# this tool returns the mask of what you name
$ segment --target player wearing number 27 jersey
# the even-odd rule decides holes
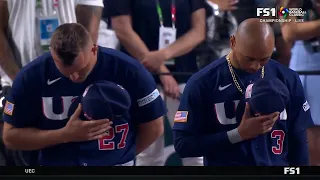
[[[176,115],[173,129],[174,133],[174,143],[177,153],[182,157],[195,157],[204,156],[204,165],[209,166],[227,166],[231,165],[238,166],[274,166],[309,165],[309,159],[306,129],[314,125],[310,115],[309,106],[305,98],[304,93],[299,77],[296,73],[273,60],[269,60],[272,52],[274,42],[270,26],[259,22],[259,19],[250,19],[245,21],[240,25],[236,36],[231,37],[231,45],[233,50],[227,57],[223,57],[209,65],[191,77],[186,86]],[[279,79],[289,90],[289,101],[282,112],[275,117],[263,116],[255,117],[250,115],[244,116],[246,101],[244,93],[246,88],[251,84],[259,81],[262,77],[266,79]],[[255,47],[257,43],[247,44],[249,40],[267,43],[263,48]],[[267,103],[259,102],[268,110]],[[241,49],[243,45],[236,45],[243,43],[248,47]],[[262,31],[261,36],[256,34]]]
[[[156,121],[163,116],[165,112],[164,105],[152,77],[138,61],[118,51],[95,46],[92,49],[92,44],[88,44],[88,51],[84,51],[86,59],[79,59],[81,55],[76,58],[72,65],[67,66],[60,64],[59,68],[57,68],[58,63],[52,53],[46,53],[24,67],[14,81],[11,94],[6,99],[6,108],[4,117],[5,125],[11,127],[4,130],[5,144],[12,148],[21,149],[42,149],[40,155],[40,164],[46,166],[102,166],[119,165],[124,164],[133,160],[136,154],[140,152],[161,134],[154,135],[150,130],[158,128],[149,128],[150,133],[149,136],[140,134],[144,139],[138,137],[140,128],[146,124]],[[60,137],[56,130],[65,128],[69,128],[68,122],[69,120],[68,111],[73,99],[82,95],[86,87],[91,84],[101,80],[110,81],[120,85],[128,91],[131,99],[131,105],[126,123],[125,124],[129,126],[121,126],[120,122],[114,121],[112,127],[118,138],[111,139],[105,138],[94,140],[97,143],[90,143],[96,149],[88,152],[80,148],[82,142],[76,142],[86,140],[73,138],[64,143],[63,140],[58,140]],[[88,75],[84,78],[82,76],[82,70],[76,70],[78,73],[68,76],[64,72],[73,69],[77,69],[79,64],[88,60],[91,55],[96,58],[96,62]],[[14,136],[9,133],[17,132],[26,128],[38,128],[30,131],[44,131],[41,135],[33,137],[36,139],[23,139],[24,134],[20,134],[21,137]],[[122,157],[115,159],[111,156],[107,159],[102,159],[94,154],[101,154],[101,151],[117,151],[119,147],[123,153]],[[79,33],[79,28],[84,28],[77,24],[66,24],[58,28],[56,35],[60,33],[72,32],[75,27],[78,31],[75,34]],[[57,140],[49,140],[53,143],[46,143],[42,138],[48,133],[56,134]],[[143,145],[138,148],[138,144],[144,143],[140,140],[150,141]],[[18,140],[21,144],[28,140],[30,143],[23,145],[19,145]],[[82,77],[83,79],[78,82],[73,82]],[[39,138],[37,146],[34,141]],[[77,131],[74,127],[72,131]],[[77,132],[78,134],[87,132]],[[50,139],[50,135],[46,138]],[[154,139],[150,139],[151,135]],[[69,43],[69,41],[62,43]],[[86,121],[79,121],[81,123]]]

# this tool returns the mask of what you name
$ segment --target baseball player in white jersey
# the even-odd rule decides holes
[[[60,24],[78,22],[87,28],[91,35],[94,42],[97,42],[99,25],[103,8],[103,0],[21,0],[0,0],[0,66],[1,84],[4,90],[11,86],[13,80],[21,67],[29,63],[29,62],[45,52],[49,50],[49,43],[53,32]],[[20,152],[14,152],[7,156],[13,156],[14,161],[12,165],[31,165],[35,163],[29,158],[24,158],[25,156]],[[0,123],[0,130],[1,128],[1,121]]]

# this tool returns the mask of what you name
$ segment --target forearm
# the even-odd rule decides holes
[[[313,127],[307,130],[307,134],[308,142],[309,153],[310,165],[315,166],[320,166],[320,153],[319,155],[320,149],[320,126],[315,126],[317,127]]]
[[[76,12],[77,22],[81,24],[85,27],[86,27],[90,34],[94,43],[97,43],[99,28],[101,17],[102,12],[103,8],[98,6],[81,5],[77,5],[76,10]]]
[[[9,45],[7,38],[4,32],[0,30],[0,65],[4,72],[13,80],[19,71],[19,68],[14,58],[13,53],[10,46]]]
[[[149,52],[149,50],[145,44],[138,35],[132,28],[126,30],[124,29],[115,29],[115,31],[120,42],[133,57],[140,61],[143,59],[144,55],[145,54]]]
[[[300,23],[292,22],[288,23],[284,23],[282,26],[282,34],[284,39],[289,42],[293,42],[297,40],[307,40],[311,39],[315,37],[319,37],[320,35],[320,20],[317,20],[313,21]]]
[[[193,30],[191,30],[181,37],[176,41],[168,47],[163,50],[165,50],[167,55],[166,60],[170,60],[176,57],[178,57],[186,54],[193,50],[196,47],[205,39],[205,32],[201,32],[191,29]]]
[[[218,153],[229,147],[231,148],[233,144],[235,144],[242,141],[242,140],[236,129],[226,132],[221,132],[213,134],[203,135],[200,136],[196,135],[190,135],[184,132],[180,131],[174,131],[174,146],[176,151],[182,158],[189,157],[199,157],[209,155],[213,153]]]
[[[153,122],[145,123],[150,125],[142,125],[145,127],[139,127],[138,130],[136,141],[136,153],[137,155],[146,149],[153,143],[162,135],[164,131],[163,122],[163,117],[159,118]],[[152,123],[153,125],[150,124]]]
[[[163,63],[160,67],[158,72],[161,73],[170,73],[170,71]]]
[[[157,134],[147,133],[138,133],[136,143],[136,155],[140,154],[140,153],[146,149],[153,143],[162,135],[158,133]]]
[[[5,145],[9,148],[11,149],[20,150],[38,150],[55,145],[65,143],[65,139],[63,131],[63,129],[53,130],[41,130],[33,128],[13,128],[4,133],[3,137]]]
[[[276,36],[275,42],[276,50],[278,55],[276,60],[280,62],[282,64],[288,67],[289,67],[291,55],[291,50],[292,44],[285,41],[284,40],[282,36],[278,36],[277,38]]]

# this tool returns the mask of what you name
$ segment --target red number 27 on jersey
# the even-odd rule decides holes
[[[115,138],[115,134],[117,133],[121,133],[121,139],[119,143],[117,143],[117,149],[121,149],[125,147],[126,145],[126,141],[129,130],[129,126],[128,123],[124,123],[126,124],[117,125],[113,128],[110,129],[108,135],[107,135],[102,138],[98,140],[99,150],[115,150],[116,148],[116,143],[112,140]]]

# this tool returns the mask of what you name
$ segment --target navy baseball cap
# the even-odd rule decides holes
[[[121,86],[115,83],[108,81],[97,81],[86,88],[82,96],[75,99],[72,103],[69,109],[68,115],[71,116],[77,108],[79,103],[83,104],[82,105],[82,112],[79,119],[86,120],[94,120],[107,118],[111,120],[123,115],[129,111],[131,104],[131,99],[129,93]]]
[[[261,79],[249,85],[246,90],[245,97],[250,106],[251,112],[255,115],[259,113],[259,114],[263,115],[267,115],[272,113],[277,112],[281,113],[286,107],[290,99],[290,93],[287,87],[283,82],[278,79]]]

